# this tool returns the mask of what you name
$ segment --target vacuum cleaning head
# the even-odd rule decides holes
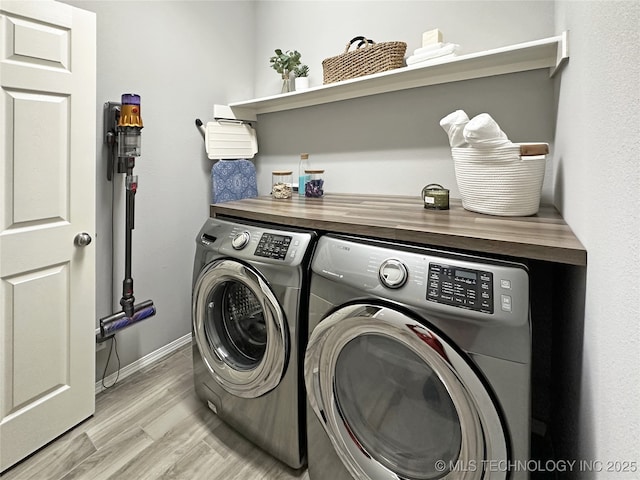
[[[100,343],[112,337],[119,331],[156,314],[156,309],[151,300],[146,301],[134,306],[134,314],[130,317],[126,316],[125,312],[121,311],[99,320],[100,326],[100,333],[96,337],[96,342]]]

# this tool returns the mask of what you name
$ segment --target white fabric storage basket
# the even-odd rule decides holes
[[[452,148],[456,179],[460,193],[463,207],[468,210],[480,213],[501,216],[524,216],[536,214],[539,208],[542,185],[544,179],[546,155],[520,156],[520,145],[494,148]]]

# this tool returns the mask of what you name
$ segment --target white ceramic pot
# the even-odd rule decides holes
[[[309,87],[309,78],[307,77],[296,77],[295,80],[295,91],[299,91],[308,89]]]

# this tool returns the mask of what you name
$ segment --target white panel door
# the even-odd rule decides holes
[[[95,245],[75,246],[76,234],[87,232],[93,237],[95,228],[96,14],[50,0],[30,1],[2,1],[0,5],[0,370],[0,473],[94,413],[95,313]]]

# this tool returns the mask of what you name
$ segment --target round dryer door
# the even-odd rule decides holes
[[[491,394],[468,360],[443,337],[420,321],[389,307],[367,304],[356,304],[342,307],[321,321],[313,331],[306,350],[304,372],[309,402],[342,461],[354,478],[377,480],[480,479],[489,478],[487,458],[499,465],[507,465],[507,438]],[[490,479],[505,478],[505,473],[491,471]]]
[[[234,395],[245,398],[256,398],[274,389],[279,383],[285,371],[289,347],[288,334],[284,314],[273,292],[259,273],[245,264],[229,259],[224,259],[211,263],[202,271],[194,285],[192,312],[194,338],[204,361],[210,373],[225,390]]]

